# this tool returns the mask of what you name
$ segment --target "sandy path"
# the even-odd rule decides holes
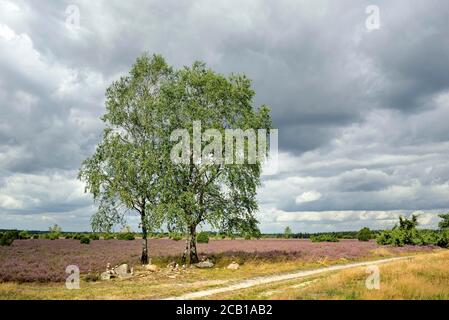
[[[239,283],[227,286],[199,291],[189,293],[178,296],[174,296],[163,299],[165,300],[185,300],[202,298],[216,294],[221,293],[244,289],[255,286],[281,281],[301,278],[328,272],[348,269],[353,268],[382,264],[401,260],[410,259],[414,258],[410,256],[407,257],[400,257],[364,262],[345,264],[304,271],[300,271],[284,274],[260,277],[255,278],[242,281]]]

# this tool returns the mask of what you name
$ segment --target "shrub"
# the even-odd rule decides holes
[[[39,239],[39,235],[37,234],[35,234],[31,237],[34,239]]]
[[[89,237],[90,240],[99,240],[99,236],[96,234],[90,234]]]
[[[310,240],[313,242],[337,242],[339,241],[336,235],[334,234],[321,234],[319,235],[315,235],[310,237]]]
[[[360,241],[368,241],[372,238],[372,234],[370,229],[366,227],[364,227],[359,231],[357,235],[357,239]]]
[[[178,233],[175,233],[173,232],[169,234],[169,238],[175,241],[179,241],[182,240],[183,236],[182,238],[182,234]]]
[[[3,246],[10,246],[13,242],[14,240],[19,239],[20,239],[19,232],[16,230],[11,230],[1,234],[0,241],[0,245]]]
[[[102,234],[104,235],[102,236],[104,240],[110,240],[115,238],[113,234],[107,233],[106,234]]]
[[[88,237],[84,236],[82,238],[81,236],[80,243],[83,244],[88,244],[90,243],[90,239]]]
[[[0,239],[0,245],[3,246],[10,246],[13,242],[15,240],[8,237],[7,233],[3,233],[5,234],[1,234]]]
[[[30,237],[29,233],[26,231],[21,231],[19,234],[19,239],[29,239]]]
[[[59,233],[49,233],[47,234],[46,235],[46,239],[52,240],[56,240],[59,239]]]
[[[199,234],[198,232],[197,239],[197,243],[208,243],[209,241],[209,236],[207,232],[200,232]]]
[[[445,230],[439,236],[436,243],[439,246],[444,248],[448,248],[449,246],[449,231]]]
[[[127,233],[118,233],[117,235],[117,239],[120,240],[134,240],[135,238],[134,234],[130,232],[125,232]]]

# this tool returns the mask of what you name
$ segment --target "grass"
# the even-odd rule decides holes
[[[314,261],[294,260],[278,261],[274,262],[257,260],[245,262],[239,270],[228,270],[221,264],[211,269],[203,269],[191,268],[174,272],[164,268],[159,272],[155,273],[145,272],[139,268],[135,268],[135,275],[132,279],[107,281],[87,282],[85,273],[81,279],[80,290],[67,290],[64,283],[18,283],[10,282],[0,283],[0,299],[155,299],[178,295],[199,290],[203,290],[234,283],[244,279],[306,269],[313,269],[336,264],[343,264],[358,261],[364,261],[392,256],[395,255],[385,249],[377,251],[373,251],[369,257],[348,260],[343,258],[331,260],[323,258]],[[294,290],[289,288],[289,297],[278,296],[277,288],[264,287],[247,290],[243,290],[239,293],[232,293],[222,298],[264,299],[271,298],[297,298],[292,292],[302,292],[302,283],[295,282],[291,284]],[[340,293],[331,287],[326,289],[329,297],[334,297]],[[275,294],[271,295],[264,292],[274,290]]]
[[[412,260],[398,261],[379,266],[380,272],[380,290],[370,290],[366,288],[365,283],[368,275],[365,268],[348,269],[319,276],[277,283],[225,294],[214,295],[208,298],[215,299],[301,299],[375,300],[424,299],[449,299],[449,251],[442,250],[435,253],[415,256]]]

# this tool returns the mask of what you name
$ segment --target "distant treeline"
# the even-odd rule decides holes
[[[291,233],[287,238],[294,239],[308,239],[328,235],[340,239],[356,239],[358,235],[359,231],[340,231],[336,232],[326,232],[308,233],[304,232],[296,233]],[[245,237],[244,235],[236,234],[231,235],[213,231],[204,231],[203,233],[207,234],[211,238],[219,239],[220,238],[240,238]],[[44,235],[52,232],[49,231],[29,230],[5,229],[0,229],[0,233],[11,231],[26,231],[30,234],[39,234]],[[260,236],[261,239],[274,238],[286,238],[286,235],[283,233],[262,233]],[[173,234],[166,232],[154,232],[148,236],[155,237],[159,238],[166,237],[172,238]],[[60,234],[63,238],[65,235],[82,234],[96,234],[93,232],[67,232],[61,231]],[[371,230],[372,238],[375,238],[387,230]],[[421,231],[428,232],[434,232],[439,233],[439,230],[424,229],[420,229]],[[141,232],[129,232],[137,237],[141,236]],[[118,233],[112,233],[115,234],[120,234]],[[183,235],[178,235],[181,237]]]

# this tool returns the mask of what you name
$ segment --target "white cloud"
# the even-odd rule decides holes
[[[318,200],[322,197],[321,193],[320,193],[316,191],[307,191],[309,192],[305,192],[299,195],[295,198],[295,202],[298,204],[300,204],[308,202],[312,202]]]

